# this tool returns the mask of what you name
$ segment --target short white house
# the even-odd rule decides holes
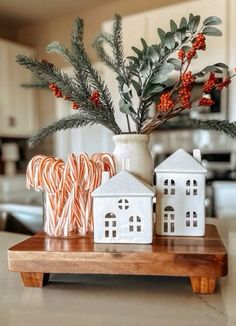
[[[182,149],[180,149],[170,156],[158,166],[155,168],[156,176],[157,203],[156,206],[156,233],[160,235],[187,236],[204,236],[205,232],[205,176],[207,172],[206,168],[201,163],[201,155],[200,150],[194,150],[193,156]]]
[[[99,187],[92,193],[93,199],[94,233],[94,243],[152,243],[153,235],[153,197],[155,193],[154,189],[130,173],[124,170],[109,179]]]

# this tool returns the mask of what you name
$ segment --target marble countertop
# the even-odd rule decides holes
[[[27,325],[54,326],[88,326],[107,326],[120,326],[124,325],[129,326],[170,326],[174,325],[191,326],[199,325],[204,326],[232,326],[236,324],[236,218],[234,219],[210,219],[206,222],[216,224],[220,232],[229,253],[229,275],[219,280],[216,293],[212,295],[201,295],[192,293],[189,278],[159,277],[80,275],[51,275],[49,286],[40,289],[36,288],[24,288],[22,284],[18,273],[9,272],[7,266],[7,248],[23,240],[26,236],[12,233],[0,232],[0,326],[23,326]]]

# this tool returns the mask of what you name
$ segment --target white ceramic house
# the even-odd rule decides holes
[[[155,168],[156,176],[157,202],[156,207],[156,233],[160,235],[187,236],[204,236],[205,232],[205,176],[207,172],[206,168],[201,163],[201,155],[200,150],[194,150],[193,156],[182,149],[181,148]]]
[[[92,193],[93,199],[94,233],[94,243],[152,243],[153,235],[153,197],[155,194],[154,189],[127,171],[123,170],[105,182]]]

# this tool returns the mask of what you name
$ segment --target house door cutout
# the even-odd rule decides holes
[[[163,228],[163,232],[166,233],[174,233],[175,231],[175,215],[174,208],[170,206],[166,206],[168,207],[165,207],[164,211]]]
[[[117,226],[116,215],[113,213],[107,213],[105,216],[105,222],[104,220],[105,226],[104,228],[105,232],[105,238],[116,238],[117,236]]]

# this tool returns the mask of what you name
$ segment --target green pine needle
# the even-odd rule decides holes
[[[40,143],[47,137],[57,132],[58,131],[70,129],[74,128],[83,127],[90,124],[91,125],[96,123],[95,121],[88,116],[84,116],[80,111],[79,113],[63,118],[40,130],[38,132],[35,136],[31,137],[28,141],[29,146],[32,147]]]
[[[200,129],[213,130],[220,132],[232,138],[236,138],[236,122],[230,122],[227,120],[208,120],[204,121],[200,120],[194,120],[194,124]]]

